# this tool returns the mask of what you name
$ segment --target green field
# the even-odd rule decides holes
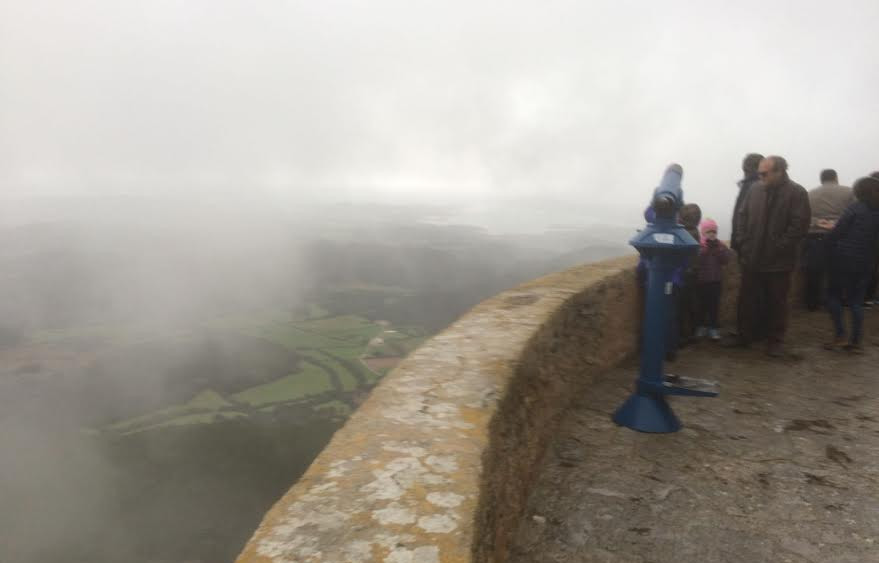
[[[246,416],[245,414],[236,411],[234,405],[215,391],[209,389],[201,392],[188,402],[184,404],[172,406],[140,416],[114,423],[108,429],[125,434],[174,425],[200,423],[210,423],[221,420],[225,417]]]
[[[301,354],[300,371],[276,381],[249,389],[233,396],[254,406],[299,400],[334,391],[346,393],[374,384],[383,374],[375,374],[362,363],[361,357],[404,357],[424,341],[424,331],[418,327],[393,327],[384,322],[380,324],[356,315],[325,316],[326,309],[315,306],[309,310],[314,316],[305,320],[274,321],[267,326],[259,326],[256,333]],[[369,345],[377,336],[383,340],[382,344]],[[245,330],[250,331],[254,325],[246,325]]]
[[[272,413],[289,405],[302,405],[317,413],[336,416],[347,416],[355,406],[356,393],[370,389],[390,370],[384,366],[373,371],[363,362],[364,358],[403,358],[425,339],[423,328],[411,326],[394,326],[384,321],[372,321],[360,315],[331,315],[328,308],[318,304],[311,304],[294,313],[279,311],[259,311],[249,316],[240,315],[220,317],[202,324],[203,330],[220,333],[234,340],[236,335],[272,342],[295,354],[295,370],[279,377],[247,388],[223,392],[212,389],[203,389],[188,401],[115,423],[105,428],[123,434],[182,425],[215,423],[230,418]],[[259,362],[261,356],[257,354],[245,362]],[[176,339],[186,338],[186,334],[170,336]]]
[[[287,376],[267,384],[257,386],[232,396],[236,399],[255,407],[263,406],[273,403],[284,403],[334,391],[324,370],[309,367],[299,372]]]

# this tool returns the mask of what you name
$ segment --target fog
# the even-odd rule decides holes
[[[5,207],[10,219],[0,226],[0,465],[0,560],[18,563],[231,562],[267,510],[297,478],[383,374],[411,350],[482,299],[544,273],[629,251],[622,243],[631,229],[590,226],[551,229],[547,232],[499,235],[475,225],[459,225],[447,207],[355,203],[311,205],[306,213],[226,196],[203,201],[190,195],[47,195]]]
[[[812,188],[822,168],[836,168],[844,184],[879,167],[875,151],[879,137],[877,2],[616,2],[232,1],[0,0],[0,560],[14,563],[231,561],[266,511],[394,363],[484,297],[545,273],[632,250],[625,246],[662,171],[670,161],[683,164],[685,195],[727,231],[743,155],[752,151],[786,156],[793,180]]]
[[[585,221],[608,216],[627,223],[666,163],[676,160],[685,166],[687,195],[719,218],[727,218],[742,155],[751,151],[782,154],[790,161],[793,178],[806,186],[817,183],[818,170],[834,166],[845,183],[877,167],[872,152],[879,130],[879,67],[873,63],[879,40],[872,25],[879,13],[876,2],[682,2],[433,2],[413,1],[246,2],[222,0],[132,2],[103,0],[3,2],[0,11],[0,185],[5,194],[64,193],[195,193],[207,198],[230,193],[257,199],[276,197],[290,205],[316,200],[451,203],[494,207],[578,209]]]

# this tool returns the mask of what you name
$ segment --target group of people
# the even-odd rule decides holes
[[[809,191],[789,178],[787,161],[783,157],[748,154],[742,164],[744,177],[740,182],[732,223],[731,246],[737,256],[741,270],[741,284],[738,298],[736,330],[728,342],[730,346],[746,347],[765,337],[767,354],[774,357],[785,356],[784,340],[787,326],[789,297],[794,270],[800,264],[804,274],[804,300],[809,310],[817,310],[823,302],[830,313],[835,334],[824,348],[861,352],[863,337],[863,306],[872,275],[874,285],[879,246],[879,171],[860,179],[850,188],[839,185],[836,171],[828,169],[821,173],[821,186]],[[851,310],[851,328],[847,332],[843,317],[844,304]]]
[[[786,160],[779,156],[764,156],[754,153],[743,158],[743,175],[734,207],[729,248],[718,239],[718,223],[709,217],[703,220],[699,205],[688,203],[679,210],[678,220],[701,246],[698,255],[673,273],[672,309],[666,343],[666,358],[673,361],[679,346],[698,338],[721,340],[718,323],[724,266],[735,255],[741,271],[736,327],[722,344],[734,347],[749,347],[757,341],[765,340],[767,355],[778,358],[787,355],[784,345],[792,280],[798,265],[804,274],[803,296],[806,307],[813,312],[825,305],[832,319],[833,337],[823,346],[831,350],[862,351],[864,307],[871,305],[875,297],[879,264],[879,171],[858,180],[852,188],[840,185],[835,170],[829,169],[820,172],[821,186],[808,191],[790,179]],[[850,330],[846,328],[843,317],[846,305],[851,313]],[[645,218],[652,223],[653,209],[647,208]],[[646,273],[643,262],[638,268],[643,280]]]

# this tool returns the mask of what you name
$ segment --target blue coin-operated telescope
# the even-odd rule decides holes
[[[612,419],[618,424],[638,431],[658,433],[674,432],[680,429],[680,423],[666,400],[666,395],[717,396],[716,384],[708,381],[663,374],[663,365],[667,331],[672,329],[668,321],[674,305],[672,280],[675,270],[685,267],[689,259],[696,254],[699,244],[677,221],[677,214],[683,203],[683,192],[681,186],[683,171],[680,165],[670,164],[666,170],[659,186],[654,191],[652,204],[656,219],[629,241],[637,249],[646,263],[647,280],[645,314],[642,331],[641,363],[635,391],[615,413]]]

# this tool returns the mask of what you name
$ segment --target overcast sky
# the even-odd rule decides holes
[[[549,215],[553,209],[581,212],[584,218],[624,218],[642,207],[668,161],[684,165],[686,198],[701,204],[705,214],[727,220],[743,155],[750,150],[787,156],[794,180],[812,188],[822,167],[836,167],[844,183],[879,167],[879,1],[584,1],[256,0],[0,0],[0,190],[6,194],[231,193],[262,198],[488,204],[517,202]]]

